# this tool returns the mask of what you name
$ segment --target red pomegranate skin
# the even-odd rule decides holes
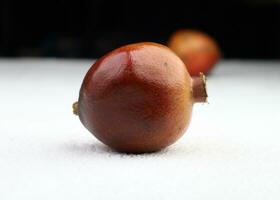
[[[85,77],[81,86],[78,104],[78,114],[81,121],[86,128],[103,143],[120,152],[137,153],[152,152],[157,151],[170,145],[182,136],[189,124],[191,117],[193,104],[192,91],[191,87],[192,82],[184,64],[169,48],[159,44],[158,43],[138,43],[122,47],[111,52],[102,57],[90,68]]]
[[[206,34],[202,32],[194,30],[179,30],[172,35],[169,41],[168,46],[182,59],[186,66],[190,75],[193,76],[197,76],[201,73],[208,74],[219,60],[221,55],[219,48],[216,42],[213,38]]]

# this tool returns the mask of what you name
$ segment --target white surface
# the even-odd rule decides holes
[[[158,153],[139,155],[127,155],[114,152],[101,144],[83,127],[78,118],[71,114],[71,105],[77,98],[80,85],[83,77],[90,65],[91,61],[59,60],[36,60],[21,59],[17,60],[0,60],[0,100],[1,104],[0,127],[0,200],[36,199],[45,200],[80,199],[84,200],[123,199],[159,199],[163,200],[180,199],[188,200],[219,199],[235,200],[239,199],[254,200],[261,200],[280,199],[280,66],[280,62],[244,62],[232,61],[222,62],[211,75],[208,80],[209,100],[210,104],[195,105],[192,123],[186,135],[173,146]]]

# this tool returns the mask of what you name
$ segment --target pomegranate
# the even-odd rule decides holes
[[[128,45],[114,50],[97,60],[88,71],[83,81],[80,91],[79,100],[73,105],[74,111],[79,117],[83,125],[95,136],[103,143],[120,152],[136,153],[155,152],[172,144],[181,137],[189,125],[192,113],[193,104],[197,102],[205,102],[207,97],[204,75],[192,79],[189,74],[184,64],[178,56],[165,46],[155,43],[146,42]]]
[[[219,48],[217,44],[213,38],[206,34],[198,31],[192,30],[181,30],[174,33],[171,37],[168,43],[168,46],[182,59],[186,66],[191,76],[198,76],[200,72],[207,74],[214,66],[218,61],[220,59],[221,55]]]

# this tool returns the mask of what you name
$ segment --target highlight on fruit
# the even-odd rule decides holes
[[[73,103],[73,110],[74,114],[78,115],[81,122],[97,139],[112,148],[120,152],[131,153],[145,153],[158,151],[174,143],[184,134],[188,127],[190,122],[194,103],[202,103],[207,101],[206,80],[204,75],[200,73],[199,77],[191,78],[182,60],[172,51],[167,47],[160,44],[148,42],[143,42],[124,46],[110,52],[99,59],[93,64],[85,76],[81,87],[78,102]]]

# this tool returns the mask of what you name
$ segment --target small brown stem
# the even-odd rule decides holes
[[[207,96],[208,98],[206,87],[206,79],[204,74],[202,73],[201,72],[199,77],[193,77],[192,80],[192,91],[193,95],[194,103],[202,103],[207,102]]]
[[[78,115],[78,102],[74,102],[76,103],[73,103],[72,107],[73,111],[73,114]]]

